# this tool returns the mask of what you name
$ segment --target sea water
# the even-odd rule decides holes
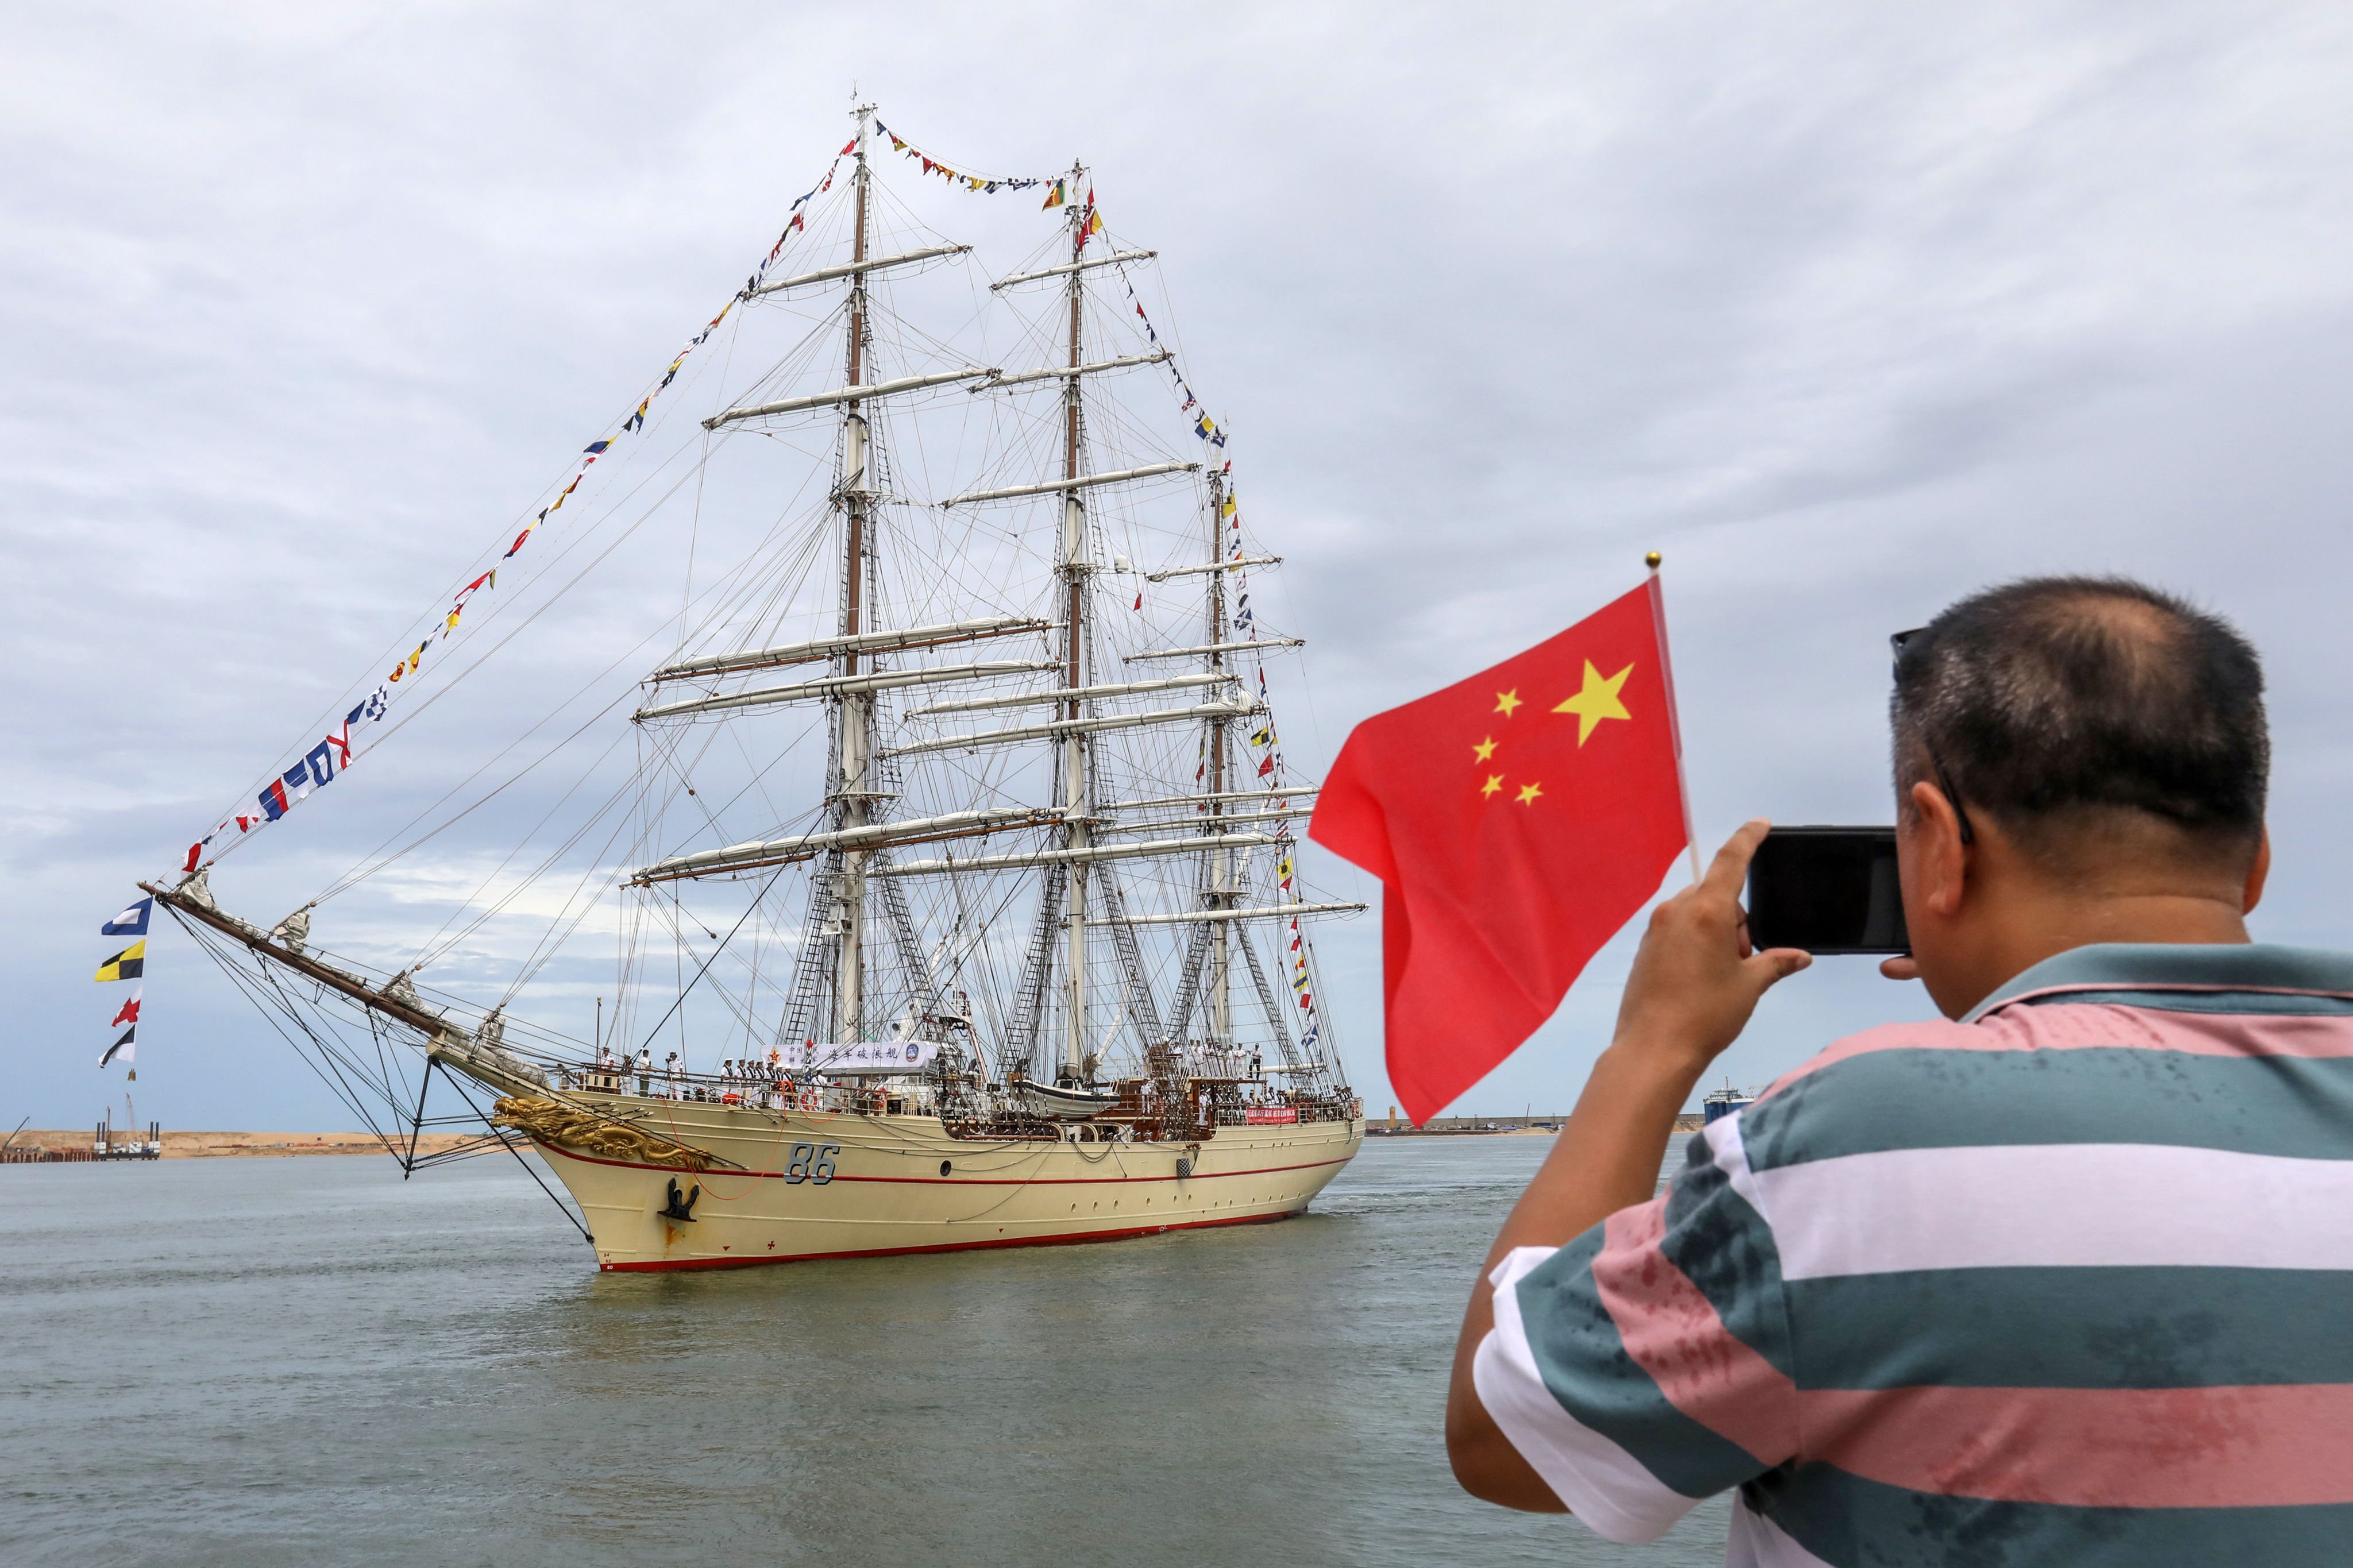
[[[670,1275],[596,1274],[583,1241],[513,1159],[496,1153],[401,1180],[388,1159],[228,1159],[0,1168],[0,1560],[9,1563],[335,1564],[1711,1564],[1722,1562],[1725,1505],[1705,1504],[1655,1547],[1613,1546],[1573,1521],[1484,1506],[1454,1486],[1440,1445],[1441,1394],[1465,1290],[1502,1215],[1551,1144],[1543,1135],[1376,1139],[1302,1219],[1129,1241]]]

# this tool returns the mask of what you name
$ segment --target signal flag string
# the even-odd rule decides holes
[[[249,806],[235,809],[190,847],[181,871],[190,876],[252,832],[278,820],[349,766],[360,748],[353,731],[383,721],[402,681],[414,681],[435,641],[446,642],[458,631],[464,610],[476,593],[496,588],[496,566],[457,591],[437,630],[398,658],[373,691],[349,710],[340,729],[313,744],[298,762],[269,780]],[[774,245],[746,280],[700,331],[686,342],[634,409],[622,419],[616,434],[589,443],[565,486],[525,524],[499,558],[511,561],[580,486],[589,470],[623,436],[643,431],[651,404],[672,384],[687,359],[712,335],[736,307],[753,297],[796,234],[805,234],[807,205],[831,189],[843,157],[854,151],[854,142],[839,152],[819,181],[792,203],[788,218]]]

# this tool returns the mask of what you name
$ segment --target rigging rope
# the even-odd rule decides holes
[[[824,469],[812,461],[794,499],[777,515],[744,565],[717,577],[700,595],[694,587],[709,463],[734,433],[754,433],[801,451],[784,432],[740,426],[700,437],[698,456],[692,444],[667,456],[584,526],[567,531],[553,552],[542,547],[542,576],[563,565],[584,563],[518,621],[500,626],[486,647],[470,637],[460,643],[468,662],[452,662],[454,671],[420,700],[402,704],[387,720],[380,713],[364,723],[386,722],[375,732],[370,750],[421,716],[468,677],[496,657],[601,566],[657,513],[693,483],[685,575],[674,625],[667,616],[658,628],[585,683],[354,863],[321,893],[321,900],[340,896],[427,846],[573,747],[595,724],[606,721],[631,693],[614,697],[576,727],[470,804],[449,809],[660,636],[673,635],[681,651],[721,626],[771,626],[779,639],[806,584],[818,572],[828,533],[828,512],[797,513],[808,486],[821,482]],[[683,732],[656,732],[641,743],[634,769],[575,826],[534,860],[505,891],[492,893],[497,885],[605,768],[620,742],[607,745],[486,872],[421,946],[412,969],[441,961],[508,913],[529,890],[545,882],[622,804],[628,805],[549,919],[497,1005],[503,1008],[547,968],[601,905],[601,898],[587,896],[616,846],[626,838],[641,865],[683,788],[700,819],[693,837],[704,832],[727,835],[723,824],[733,814],[757,799],[767,805],[771,823],[784,822],[767,786],[772,773],[800,752],[807,729],[764,763],[752,755],[742,727],[723,723],[691,743]],[[887,538],[893,547],[889,552],[892,576],[877,571],[868,579],[876,624],[914,624],[906,615],[891,613],[1001,601],[990,606],[1018,614],[1025,605],[1018,589],[990,595],[959,574],[958,564],[987,547],[1000,549],[1002,563],[1044,564],[1035,531],[1008,518],[996,522],[985,508],[939,520],[932,536],[919,531],[932,526],[920,506],[891,493],[902,445],[908,452],[905,469],[914,481],[931,489],[933,455],[924,439],[929,426],[911,416],[902,433],[894,410],[878,407],[871,416],[876,439],[869,450],[873,480],[881,489],[869,534],[870,544]],[[621,994],[616,999],[615,1023],[626,1037],[649,1041],[676,1016],[683,1051],[687,1028],[686,1000],[709,976],[721,952],[729,952],[745,968],[747,982],[740,1003],[733,989],[716,981],[712,985],[750,1037],[757,1038],[756,1001],[768,942],[798,942],[804,963],[823,945],[812,921],[788,932],[784,910],[769,911],[755,921],[786,867],[778,866],[759,885],[751,903],[689,979],[682,966],[688,942],[686,918],[675,884],[665,907],[659,895],[631,900],[624,894],[625,912],[616,923]],[[980,1005],[1003,1054],[1026,1034],[1036,1050],[1035,1039],[1050,1009],[1049,978],[1054,959],[1050,915],[1037,933],[1040,950],[1016,977],[1001,975],[1008,961],[1019,962],[1003,942],[977,939],[960,953],[953,952],[955,935],[969,920],[965,884],[970,879],[952,872],[945,893],[923,893],[921,883],[885,882],[885,911],[918,1016],[945,1011],[939,988],[955,984],[968,963],[983,979]],[[1159,1030],[1155,985],[1166,983],[1172,960],[1177,964],[1177,1033],[1184,1033],[1201,1000],[1200,954],[1206,924],[1188,931],[1180,959],[1166,953],[1166,943],[1155,940],[1149,963],[1124,920],[1125,901],[1108,863],[1096,874],[1106,913],[1119,940],[1111,971],[1124,994],[1126,1013],[1147,1049]],[[723,382],[743,342],[742,330],[748,314],[734,306],[746,303],[796,235],[807,236],[810,203],[829,188],[846,149],[823,181],[792,205],[793,216],[761,267],[671,363],[623,426],[621,435],[647,430],[646,416],[690,357],[733,312],[735,326],[722,351],[702,358],[690,376],[713,365]],[[1018,416],[1012,399],[976,397],[962,404],[958,451],[976,423],[984,426],[981,438],[997,457],[982,472],[1015,472],[1024,480],[1043,470],[1058,420]],[[936,758],[918,773],[915,791],[943,803],[968,804],[967,798],[1010,802],[1019,797],[1021,763],[1012,755]],[[1000,358],[956,356],[956,340],[995,319],[969,268],[973,300],[972,319],[942,338],[894,315],[869,313],[871,345],[886,351],[871,362],[913,363],[925,356],[965,358],[966,363],[997,363]],[[1095,782],[1094,799],[1106,799],[1103,784],[1174,777],[1178,765],[1166,755],[1176,742],[1141,733],[1121,737],[1118,745],[1090,746],[1091,762],[1108,770]],[[1166,448],[1114,402],[1092,408],[1084,417],[1082,447],[1103,458]],[[1140,502],[1106,491],[1084,510],[1092,553],[1097,560],[1110,552],[1114,524],[1131,542],[1153,531]],[[644,991],[649,935],[658,943],[663,924],[675,943],[677,994],[650,1029],[637,1031]],[[330,1064],[341,1091],[354,1095],[389,1089],[399,1078],[373,1015],[368,1019],[376,1048],[373,1078],[332,1052],[321,1037],[301,1026]],[[1041,915],[1065,896],[1060,868],[1039,879],[1002,878],[1002,898],[984,898],[977,925],[989,931],[1002,927],[1025,885],[1039,892]],[[842,317],[842,308],[820,313],[805,334],[753,384],[756,388],[815,364],[822,348],[820,334]],[[723,752],[713,758],[720,728],[733,731],[728,738],[747,773],[744,782],[717,804],[691,783],[696,771],[733,762]],[[944,973],[937,973],[924,950],[908,899],[926,899],[923,912],[934,915],[944,900],[954,900],[955,921],[944,946]],[[1227,436],[1200,407],[1174,356],[1165,361],[1208,458],[1217,463]],[[588,471],[618,437],[594,443],[567,485],[519,534],[502,560],[511,557],[574,493]],[[1292,1054],[1290,1034],[1273,1000],[1248,929],[1239,923],[1231,936],[1241,942],[1254,981],[1287,1059]],[[1135,322],[1153,347],[1168,347],[1138,295],[1127,264],[1117,268],[1134,321],[1121,314],[1122,331],[1135,331]],[[1013,313],[1018,339],[1052,363],[1062,352],[1044,323]],[[1221,512],[1210,521],[1220,544],[1212,555],[1222,559],[1230,531],[1234,554],[1240,554],[1240,521],[1229,491]],[[1183,892],[1169,871],[1139,868],[1134,888],[1155,900]],[[1098,640],[1107,635],[1104,624],[1091,612],[1085,625],[1087,665],[1097,668],[1110,653]],[[818,985],[830,983],[811,971],[811,984],[796,984],[784,1016],[794,1019],[804,1002],[814,1004]],[[1237,572],[1231,580],[1241,588],[1242,612],[1232,629],[1248,633],[1248,640],[1258,640],[1256,619],[1248,610],[1247,577]],[[519,611],[526,607],[521,600],[493,601],[466,625],[477,636],[496,615],[510,605]],[[1273,772],[1270,788],[1284,778],[1271,718],[1261,731]],[[971,189],[1018,187],[1038,183],[988,180],[944,170]],[[1084,222],[1079,226],[1079,249],[1102,226],[1089,191]],[[1098,336],[1107,335],[1103,296],[1091,296],[1089,321]],[[1249,886],[1264,874],[1257,851],[1246,851],[1241,885]],[[488,573],[460,591],[459,609],[477,588],[496,589]],[[997,1016],[1007,988],[1000,982],[1013,977],[1011,1018]],[[1291,841],[1287,824],[1276,829],[1276,853],[1288,858]],[[1261,699],[1265,694],[1264,656],[1250,650]],[[622,510],[646,494],[653,498],[634,519],[625,521]],[[1310,1002],[1305,1042],[1317,1039],[1318,1025]],[[937,161],[918,150],[907,152],[937,173]],[[441,633],[445,641],[459,629],[454,613]],[[892,699],[876,698],[878,721]],[[822,807],[788,820],[799,824],[822,813]],[[1080,193],[1058,190],[1058,196],[1075,204]],[[736,942],[750,921],[752,935],[739,947]],[[841,202],[827,209],[828,218],[839,218]],[[648,910],[659,911],[659,922],[648,924]],[[1306,949],[1299,945],[1302,972],[1307,964]],[[265,969],[266,984],[277,990],[277,980]],[[811,877],[814,899],[824,879]],[[888,668],[888,656],[877,658],[876,668]],[[1040,248],[1050,251],[1061,243],[1058,237]],[[575,521],[587,501],[575,501]],[[1219,475],[1230,472],[1230,460],[1222,461]]]

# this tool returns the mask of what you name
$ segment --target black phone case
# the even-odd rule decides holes
[[[1747,909],[1751,942],[1757,947],[1796,947],[1818,954],[1905,954],[1911,951],[1902,909],[1893,827],[1802,826],[1770,829],[1750,865]]]

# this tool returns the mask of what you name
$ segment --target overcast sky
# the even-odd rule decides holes
[[[9,5],[0,44],[0,450],[7,595],[0,1112],[44,1126],[89,1124],[120,1078],[94,1070],[119,988],[90,985],[99,924],[374,660],[733,288],[846,131],[852,82],[904,133],[997,173],[1090,163],[1124,238],[1159,247],[1193,381],[1228,420],[1259,535],[1286,557],[1274,617],[1311,643],[1285,733],[1294,759],[1320,771],[1356,720],[1477,670],[1554,632],[1639,581],[1641,552],[1662,549],[1696,817],[1709,848],[1740,820],[1886,821],[1885,637],[1987,581],[2054,569],[2130,572],[2232,616],[2266,654],[2272,687],[2277,865],[2259,937],[2346,947],[2348,497],[2353,460],[2353,11],[2324,5],[860,6]],[[351,1120],[186,941],[159,926],[142,1039],[140,1113],[178,1127],[325,1128]],[[1927,1008],[1860,960],[1828,960],[1771,996],[1723,1071],[1762,1082],[1848,1029]],[[1599,958],[1554,1023],[1462,1103],[1483,1112],[1566,1109],[1608,1031],[1627,956],[1623,941]],[[235,906],[260,918],[374,843],[398,790],[388,774],[375,802],[311,813],[237,862]],[[1368,1106],[1383,1112],[1377,921],[1326,936],[1326,988]],[[628,650],[586,622],[564,630],[555,657],[607,664]],[[1361,878],[1314,851],[1326,889],[1370,895]]]

